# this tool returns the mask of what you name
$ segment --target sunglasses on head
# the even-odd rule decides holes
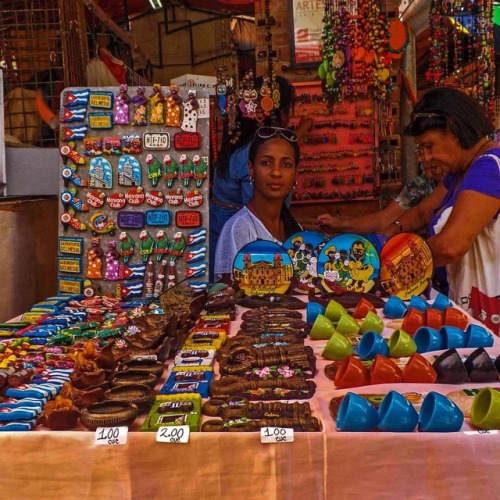
[[[426,118],[442,118],[447,119],[447,116],[443,114],[434,112],[421,113],[419,112],[412,112],[410,116],[410,124],[414,123],[416,120]]]
[[[297,142],[298,138],[295,132],[289,129],[277,127],[268,126],[264,126],[256,130],[255,136],[264,139],[269,139],[278,135],[290,142]]]

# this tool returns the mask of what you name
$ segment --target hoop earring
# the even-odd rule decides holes
[[[254,177],[250,176],[249,179],[251,184],[253,185],[254,183]]]

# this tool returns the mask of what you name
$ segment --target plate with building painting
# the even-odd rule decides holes
[[[290,286],[293,275],[293,266],[291,258],[284,248],[276,243],[264,240],[257,240],[246,245],[238,252],[233,262],[233,278],[241,289],[249,296],[262,296],[272,293],[278,293],[283,294],[287,292]]]
[[[372,289],[379,275],[380,267],[380,259],[374,246],[368,239],[356,234],[343,234],[334,237],[325,244],[319,255],[318,262],[318,276],[322,287],[329,292],[335,292],[341,289],[365,293]]]
[[[404,300],[409,300],[411,296],[423,293],[430,284],[433,271],[433,261],[430,249],[426,242],[418,235],[410,233],[399,233],[388,240],[380,252],[381,267],[380,272],[380,286],[390,295],[395,295]]]
[[[320,292],[316,285],[318,275],[317,270],[318,257],[324,245],[328,241],[328,237],[322,233],[317,231],[302,231],[294,234],[285,241],[282,246],[291,258],[293,266],[294,272],[291,285],[291,290],[295,293],[307,294],[312,290],[316,293]]]

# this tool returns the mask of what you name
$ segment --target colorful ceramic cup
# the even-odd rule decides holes
[[[312,339],[317,340],[327,340],[332,336],[335,331],[335,326],[327,317],[322,314],[318,314],[313,324],[309,334]]]
[[[408,310],[403,319],[403,322],[401,328],[406,332],[411,335],[415,333],[417,329],[425,325],[425,314],[421,311],[415,308],[408,309]]]
[[[466,343],[466,335],[465,331],[457,327],[453,326],[446,325],[440,328],[440,332],[443,338],[445,346],[448,349],[465,347]]]
[[[485,383],[490,382],[499,382],[499,375],[492,359],[483,347],[480,347],[468,355],[464,363],[471,382]]]
[[[424,399],[420,411],[418,423],[419,430],[425,432],[455,432],[460,430],[464,421],[464,417],[463,413],[457,405],[451,400],[445,396],[431,390]]]
[[[478,394],[474,398],[471,410],[471,421],[473,425],[481,429],[485,429],[489,430],[494,429],[500,429],[500,392],[496,389],[487,387],[480,390]]]
[[[332,336],[331,336],[322,352],[322,357],[326,359],[335,361],[339,361],[343,360],[349,356],[352,356],[353,352],[352,346],[348,339],[343,335],[335,331]]]
[[[361,298],[357,304],[353,312],[352,316],[356,319],[362,319],[366,317],[369,311],[376,313],[376,309],[374,305],[369,300],[365,298]]]
[[[392,359],[381,355],[376,355],[370,370],[370,374],[371,384],[399,383],[402,379],[402,372],[401,370]]]
[[[413,339],[417,347],[417,352],[422,353],[444,349],[445,345],[443,335],[437,330],[428,326],[424,326],[419,328],[414,334]]]
[[[367,385],[370,383],[370,376],[367,367],[359,360],[361,359],[351,356],[342,361],[335,375],[334,382],[336,389],[342,389],[356,387]]]
[[[404,395],[395,391],[390,391],[383,399],[378,409],[379,419],[377,426],[378,429],[389,432],[411,432],[415,430],[418,422],[418,414],[412,404],[408,401]]]
[[[404,301],[400,298],[394,295],[388,298],[388,299],[384,305],[383,310],[383,314],[387,317],[393,319],[399,319],[403,317],[407,311],[407,307]]]
[[[339,321],[340,317],[345,314],[347,314],[347,311],[342,304],[334,300],[330,300],[326,308],[325,312],[325,316],[333,322],[335,323]]]
[[[402,382],[407,383],[433,383],[436,381],[437,375],[435,370],[429,361],[419,353],[414,353],[407,362],[402,373]]]
[[[466,347],[489,347],[493,346],[494,338],[492,334],[483,326],[471,323],[468,326],[465,332],[466,340]]]
[[[339,406],[336,423],[337,430],[341,431],[358,432],[369,431],[373,429],[377,426],[379,416],[375,407],[366,399],[352,392],[348,392],[343,398]]]
[[[373,311],[369,311],[364,319],[360,325],[360,332],[364,334],[365,332],[370,331],[375,331],[381,334],[384,328],[384,323],[382,319]]]
[[[361,359],[365,360],[369,360],[374,358],[378,354],[385,356],[389,356],[389,347],[386,340],[378,333],[374,331],[369,331],[364,333],[360,340],[358,344],[358,354]]]
[[[460,309],[453,307],[446,307],[444,313],[444,326],[454,326],[463,330],[467,328],[468,323],[468,319],[466,313]]]
[[[320,304],[316,302],[308,302],[306,306],[306,322],[309,324],[313,324],[318,314],[323,314],[324,316],[325,310],[326,308]]]
[[[444,322],[444,312],[438,309],[433,307],[428,307],[425,312],[425,320],[426,326],[439,330],[443,326]]]
[[[347,336],[351,335],[355,335],[360,331],[360,327],[356,320],[350,315],[347,313],[341,316],[336,325],[336,331],[342,334]]]
[[[418,295],[414,295],[410,298],[408,306],[409,309],[414,308],[415,308],[421,311],[421,312],[425,312],[429,305],[427,301],[425,299]]]
[[[445,295],[441,293],[439,293],[435,298],[433,304],[432,302],[432,307],[435,308],[439,309],[444,312],[446,307],[453,307],[453,304],[451,300]]]
[[[469,377],[463,361],[456,349],[449,349],[438,356],[433,363],[433,367],[437,374],[437,382],[445,384],[461,384],[469,381]]]
[[[412,356],[411,355],[416,352],[417,348],[416,344],[412,337],[402,329],[398,329],[393,332],[388,341],[389,349],[389,356],[395,358]]]

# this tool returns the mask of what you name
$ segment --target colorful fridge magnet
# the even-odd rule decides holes
[[[178,93],[179,89],[178,85],[174,84],[170,86],[170,94],[165,98],[166,108],[166,116],[165,125],[168,127],[180,127],[181,121],[180,122],[182,100]]]
[[[165,168],[165,176],[166,184],[168,188],[172,187],[174,181],[177,180],[179,167],[177,161],[170,155],[168,154],[163,157],[163,164]]]
[[[188,132],[196,132],[197,125],[199,104],[196,98],[196,90],[189,90],[188,93],[187,100],[183,104],[183,119],[180,127],[183,131]]]
[[[71,108],[86,107],[88,104],[90,92],[90,89],[82,89],[78,90],[74,89],[72,90],[67,90],[63,91],[62,98],[62,105]]]
[[[63,272],[73,274],[80,274],[82,271],[82,259],[79,257],[64,257],[60,256],[58,259],[58,272]]]
[[[188,246],[190,246],[202,243],[206,241],[207,230],[206,228],[202,228],[188,233],[186,242]]]
[[[122,300],[127,300],[132,298],[141,297],[143,292],[143,286],[144,288],[143,280],[138,281],[124,284],[122,283],[117,283],[115,289],[115,297]]]
[[[383,246],[384,246],[388,239],[388,237],[384,235],[376,233],[372,233],[368,234],[365,234],[364,237],[370,241],[374,246],[378,254],[380,255],[381,250]]]
[[[102,141],[103,145],[103,153],[111,155],[120,155],[122,152],[122,145],[120,136],[105,136]]]
[[[206,158],[199,155],[196,155],[193,157],[194,173],[193,177],[196,182],[196,187],[201,187],[205,179],[207,178],[208,166]]]
[[[141,166],[137,158],[133,156],[129,155],[124,155],[119,158],[117,171],[118,173],[118,184],[122,186],[141,186],[142,182],[141,170]]]
[[[142,153],[142,141],[140,135],[124,135],[122,139],[122,152],[126,154],[138,154]]]
[[[105,254],[106,267],[104,276],[106,280],[111,281],[116,281],[120,279],[119,267],[120,267],[119,261],[120,255],[119,251],[116,248],[116,241],[113,240],[108,242],[108,249]]]
[[[271,293],[286,293],[290,286],[293,276],[293,265],[290,257],[286,251],[279,245],[273,242],[262,240],[247,243],[236,255],[233,264],[233,277],[240,289],[243,289],[248,296],[261,296]]]
[[[175,225],[180,228],[190,228],[197,227],[201,226],[202,222],[202,216],[201,212],[189,210],[190,211],[178,210],[175,214]]]
[[[126,205],[127,201],[124,193],[119,192],[115,193],[114,193],[107,197],[106,201],[108,205],[111,209],[117,210],[121,209]]]
[[[83,154],[87,156],[99,156],[103,154],[103,142],[101,137],[86,137],[83,141]]]
[[[110,112],[100,112],[92,113],[88,112],[88,124],[91,129],[100,130],[104,130],[113,128],[113,114]]]
[[[206,262],[202,262],[202,263],[189,266],[186,266],[185,272],[185,276],[186,278],[190,278],[204,276],[206,273],[207,268],[207,264]]]
[[[143,230],[139,235],[139,252],[142,258],[142,262],[146,262],[150,259],[148,258],[153,254],[156,241],[147,230]]]
[[[69,188],[62,191],[60,197],[61,201],[66,211],[70,206],[76,211],[81,212],[85,212],[89,210],[89,207],[78,198],[77,197],[77,188]]]
[[[395,295],[404,300],[409,300],[412,295],[418,295],[424,292],[430,283],[433,271],[433,261],[431,251],[427,244],[420,236],[410,233],[399,233],[388,240],[382,249],[380,255],[381,266],[380,273],[380,283],[383,289],[390,295]]]
[[[148,260],[146,267],[145,280],[145,294],[146,298],[151,298],[153,297],[154,287],[154,264],[152,260]]]
[[[104,252],[100,244],[100,237],[91,237],[91,244],[90,248],[86,250],[87,260],[87,268],[86,277],[90,279],[102,279],[103,277],[102,271],[104,256]]]
[[[172,219],[170,210],[164,210],[158,209],[156,210],[146,210],[146,224],[149,226],[166,226],[170,225]]]
[[[163,124],[164,118],[164,101],[165,99],[161,91],[161,85],[156,82],[153,86],[153,92],[148,98],[150,105],[150,115],[149,120],[151,124]]]
[[[119,93],[116,97],[115,102],[115,110],[114,123],[118,125],[129,125],[129,106],[131,99],[128,93],[128,84],[121,84],[119,89]]]
[[[119,236],[120,242],[120,251],[123,258],[123,261],[126,265],[134,253],[136,242],[128,232],[122,231]]]
[[[189,186],[190,181],[194,175],[194,166],[192,161],[186,154],[182,154],[179,159],[180,171],[179,176],[182,180],[183,184],[185,187]]]
[[[380,266],[379,257],[373,245],[364,237],[354,234],[343,234],[334,237],[326,243],[320,253],[318,261],[318,275],[321,279],[321,284],[328,292],[334,292],[343,289],[359,292],[368,292],[375,284],[375,279],[379,276]]]
[[[138,206],[142,204],[145,200],[145,195],[144,188],[140,187],[130,189],[125,193],[125,197],[126,197],[128,203],[133,206]]]
[[[188,263],[195,262],[206,259],[206,255],[207,247],[204,245],[202,246],[190,249],[186,254],[185,258],[185,262]]]
[[[162,168],[161,162],[152,154],[148,154],[145,159],[147,165],[148,177],[153,187],[156,187],[160,178],[161,178],[162,174],[161,168]]]
[[[179,188],[175,189],[177,190],[172,190],[167,193],[166,195],[166,199],[167,203],[173,206],[177,206],[181,204],[184,200],[184,196],[183,191]]]
[[[66,165],[69,159],[75,166],[81,166],[86,164],[85,159],[76,151],[76,147],[75,142],[71,141],[66,144],[60,146],[60,154],[63,160],[63,164]]]
[[[94,208],[101,208],[104,204],[106,200],[107,195],[103,192],[97,191],[88,191],[86,194],[86,200],[88,204]]]
[[[60,122],[62,123],[83,122],[85,119],[86,111],[86,107],[74,108],[70,109],[66,107],[62,107],[60,114]]]
[[[153,207],[157,207],[162,205],[164,201],[164,196],[162,191],[156,190],[150,190],[152,191],[147,192],[145,196],[146,198],[146,203],[151,206]]]
[[[132,102],[134,106],[134,111],[133,116],[132,125],[137,126],[147,126],[147,109],[146,105],[148,101],[147,97],[145,95],[145,86],[138,86],[136,91],[136,95],[132,98]]]
[[[70,141],[81,140],[85,138],[88,129],[88,125],[80,125],[76,126],[62,126],[62,141]]]
[[[62,169],[61,174],[64,182],[64,186],[68,186],[70,182],[77,187],[87,187],[88,183],[86,179],[83,179],[77,172],[77,167],[73,166],[67,166]]]
[[[113,93],[105,91],[91,91],[89,98],[89,106],[93,108],[100,109],[105,109],[109,110],[113,108],[114,101],[114,97]]]
[[[184,198],[184,202],[188,207],[192,208],[196,208],[202,205],[203,201],[203,196],[201,192],[197,189],[196,189],[192,191],[191,191],[186,194]]]
[[[294,270],[294,273],[291,286],[291,290],[297,293],[308,294],[310,290],[316,293],[320,291],[317,287],[318,277],[317,265],[319,255],[324,245],[329,240],[324,234],[316,231],[302,231],[290,236],[282,245],[285,250],[291,258]]]
[[[93,235],[114,234],[116,227],[115,223],[111,220],[108,219],[108,215],[103,212],[97,212],[90,216],[88,223]]]
[[[162,292],[164,287],[166,274],[167,270],[167,260],[162,260],[161,263],[159,271],[155,281],[154,288],[153,296],[158,297]]]
[[[172,240],[170,242],[168,250],[168,253],[170,261],[175,261],[178,257],[182,257],[184,251],[187,245],[184,235],[181,231],[177,231],[174,235]]]
[[[90,163],[89,174],[89,186],[98,188],[107,189],[111,189],[113,184],[112,179],[112,168],[110,162],[106,159],[101,157],[97,157],[92,159]]]
[[[199,132],[193,133],[182,132],[178,132],[173,135],[174,148],[179,151],[184,150],[196,150],[201,148],[201,135]]]
[[[58,248],[59,254],[82,255],[84,250],[83,245],[83,238],[65,237],[58,237]]]
[[[143,144],[145,149],[152,150],[166,150],[170,148],[170,134],[167,132],[145,132],[143,135]]]
[[[139,229],[145,226],[145,213],[138,211],[121,211],[118,213],[117,224],[119,228],[126,229]]]
[[[156,243],[154,248],[154,252],[156,256],[156,261],[161,261],[168,253],[170,242],[168,237],[164,230],[160,230],[155,234],[156,239]]]
[[[84,231],[87,229],[87,225],[79,220],[75,216],[75,210],[70,207],[67,211],[63,211],[61,214],[60,219],[63,226],[64,231],[67,231],[69,227],[76,231]]]

